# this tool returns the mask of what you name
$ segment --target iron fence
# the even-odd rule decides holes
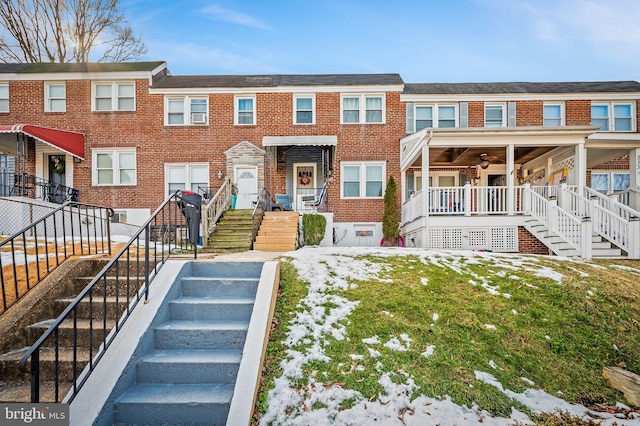
[[[104,207],[80,203],[66,203],[44,215],[0,242],[0,291],[0,315],[22,298],[54,269],[71,256],[104,253],[111,253],[109,223],[113,210]]]

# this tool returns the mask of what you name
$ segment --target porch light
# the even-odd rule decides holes
[[[481,153],[479,157],[480,157],[480,162],[479,160],[478,166],[483,169],[489,168],[488,167],[490,163],[488,159],[487,160],[488,154],[486,153]]]
[[[217,174],[217,178],[220,180],[222,180],[224,176],[221,170],[219,170]]]

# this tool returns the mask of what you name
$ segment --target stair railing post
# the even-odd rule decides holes
[[[31,403],[39,403],[40,390],[39,375],[40,366],[39,359],[39,348],[32,353],[31,359]]]
[[[559,185],[557,198],[559,207],[565,210],[569,210],[568,200],[567,193],[567,186],[566,182],[563,182]]]
[[[593,225],[590,217],[587,216],[582,218],[581,227],[581,257],[589,262],[592,258],[592,241]]]
[[[523,213],[528,214],[532,213],[531,212],[531,194],[530,183],[526,181],[523,185],[522,204],[522,209]]]
[[[549,234],[552,235],[558,235],[558,213],[557,208],[558,210],[557,201],[554,199],[550,199],[546,201],[547,205],[547,215]]]
[[[640,218],[635,216],[631,216],[629,222],[630,227],[629,240],[629,251],[628,256],[633,259],[640,259]]]
[[[144,263],[145,273],[145,279],[144,283],[145,287],[145,302],[148,301],[149,289],[150,264],[149,254],[150,248],[150,226],[148,223],[145,230],[145,243],[144,241],[145,249]]]
[[[471,189],[471,184],[470,182],[466,182],[464,186],[464,216],[471,216],[471,200],[472,196]]]
[[[585,217],[591,218],[595,218],[597,223],[599,224],[595,226],[603,226],[602,225],[602,221],[597,219],[599,218],[602,219],[602,214],[597,212],[596,207],[598,204],[598,200],[595,198],[590,198],[588,203],[587,206],[588,210],[585,214],[586,216]],[[595,228],[592,224],[592,231],[595,235],[596,231],[596,227]]]

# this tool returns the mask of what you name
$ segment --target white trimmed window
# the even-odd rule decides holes
[[[564,109],[562,104],[543,104],[543,125],[546,127],[555,127],[564,125]]]
[[[109,185],[113,186],[126,185],[136,185],[137,181],[136,174],[136,153],[135,148],[125,148],[127,149],[98,150],[94,150],[92,154],[92,163],[93,167],[92,176],[92,184],[95,186]]]
[[[607,132],[630,132],[634,131],[635,125],[633,118],[634,112],[633,104],[629,103],[618,103],[613,102],[609,103],[593,103],[591,107],[591,121],[592,125],[600,127],[598,131]]]
[[[385,120],[385,97],[382,95],[343,95],[341,99],[341,124],[382,124]]]
[[[5,83],[4,84],[0,84],[0,112],[9,112],[9,85]]]
[[[165,125],[204,125],[208,124],[208,97],[198,97],[182,96],[180,97],[165,97]]]
[[[485,104],[485,119],[484,121],[485,127],[506,127],[505,111],[506,109],[504,104]]]
[[[457,110],[455,105],[415,105],[415,132],[427,128],[432,128],[436,127],[441,128],[450,128],[457,127]]]
[[[591,174],[591,181],[590,187],[595,190],[604,193],[608,193],[622,191],[629,189],[630,183],[630,175],[628,172],[616,171],[599,171],[594,170]]]
[[[209,167],[207,163],[192,163],[182,164],[174,163],[172,164],[165,164],[165,182],[166,196],[170,196],[178,190],[188,190],[197,193],[202,193],[198,191],[199,187],[204,188],[209,188]]]
[[[62,83],[45,83],[45,112],[66,112],[66,85],[63,81]]]
[[[97,82],[92,84],[92,107],[94,111],[135,111],[135,82]]]
[[[386,167],[384,162],[341,162],[341,198],[382,198],[384,193],[384,177],[386,173]]]
[[[235,125],[256,125],[256,100],[255,96],[245,97],[241,97],[239,96],[235,98]]]
[[[293,107],[294,111],[294,115],[293,120],[294,124],[315,124],[315,96],[311,95],[294,95],[293,100],[294,104]]]

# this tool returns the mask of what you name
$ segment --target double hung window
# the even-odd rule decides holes
[[[94,150],[92,162],[93,166],[93,185],[136,185],[136,153],[134,148],[128,149],[104,150]]]
[[[342,185],[341,190],[342,194],[342,198],[382,198],[384,187],[385,164],[381,162],[343,162],[341,167]]]
[[[166,125],[187,125],[208,124],[208,99],[205,97],[196,97],[184,96],[182,97],[170,97],[166,98],[165,109],[165,121]]]
[[[93,111],[135,111],[135,84],[132,82],[101,82],[93,84]]]
[[[342,97],[341,110],[341,122],[344,124],[367,124],[384,123],[385,117],[385,98],[380,95],[345,95]]]

